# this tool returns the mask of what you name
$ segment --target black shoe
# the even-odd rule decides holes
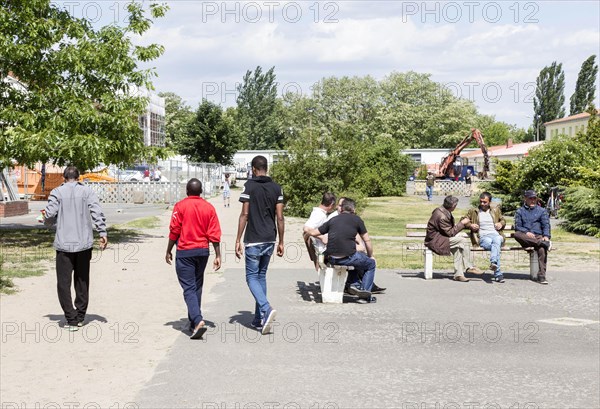
[[[551,247],[551,242],[549,241],[541,241],[539,244],[539,246],[545,248],[547,252],[548,251],[549,251]]]
[[[374,294],[379,294],[385,292],[386,288],[379,287],[375,284],[373,284],[371,289],[371,293]]]
[[[546,276],[538,276],[538,280],[539,284],[546,285],[548,285],[549,284],[545,277]]]

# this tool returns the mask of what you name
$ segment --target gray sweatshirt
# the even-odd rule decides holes
[[[101,238],[107,236],[105,218],[99,203],[96,193],[89,187],[80,182],[64,182],[61,186],[52,190],[45,211],[47,219],[56,218],[56,233],[54,243],[54,248],[59,251],[68,252],[77,252],[93,248],[93,236],[92,221]]]

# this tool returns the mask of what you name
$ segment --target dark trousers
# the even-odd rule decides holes
[[[535,238],[528,237],[525,233],[517,231],[514,235],[515,240],[523,247],[533,247],[537,253],[538,257],[539,268],[538,277],[545,277],[546,273],[547,255],[547,251],[545,247],[539,245],[543,240],[543,236],[539,235],[536,235]]]
[[[183,295],[188,311],[188,318],[191,324],[190,329],[194,329],[203,319],[201,308],[202,289],[203,285],[205,269],[208,261],[209,256],[198,256],[182,257],[176,256],[176,270],[179,282],[183,290]]]
[[[76,325],[84,320],[88,306],[90,262],[92,254],[92,248],[78,252],[70,252],[56,251],[56,258],[57,289],[59,301],[65,315],[67,322],[71,325]],[[75,303],[73,307],[71,292],[71,285],[72,279],[74,280],[75,296]]]

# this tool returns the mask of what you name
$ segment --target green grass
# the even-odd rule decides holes
[[[150,229],[154,229],[158,227],[160,223],[160,219],[155,216],[150,217],[140,218],[115,227],[120,228],[129,228]]]

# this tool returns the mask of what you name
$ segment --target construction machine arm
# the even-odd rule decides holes
[[[454,171],[453,164],[463,149],[467,147],[474,139],[481,149],[484,157],[484,165],[483,170],[478,173],[478,177],[482,179],[486,178],[489,170],[489,158],[487,148],[480,131],[476,128],[472,128],[470,134],[465,137],[442,161],[438,173],[438,177],[454,177]]]

